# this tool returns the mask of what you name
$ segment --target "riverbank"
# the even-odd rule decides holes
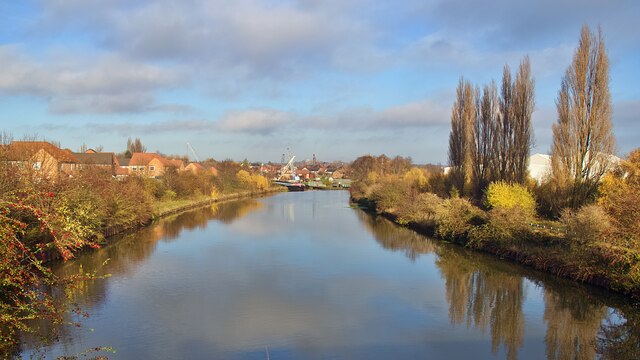
[[[224,194],[213,197],[201,196],[202,197],[163,201],[158,201],[153,204],[153,212],[147,221],[130,223],[125,225],[119,225],[110,227],[102,230],[103,238],[99,245],[107,245],[118,235],[132,233],[152,224],[160,219],[183,212],[211,205],[211,204],[241,199],[261,196],[286,191],[281,187],[271,187],[267,189],[252,191],[244,191]],[[45,263],[60,259],[60,254],[52,250],[45,253],[41,256],[41,260]]]
[[[402,222],[394,211],[379,211],[374,201],[366,198],[352,198],[351,200],[367,211],[374,212],[401,226],[405,226],[419,233],[444,241],[455,243],[461,246],[486,253],[558,276],[597,286],[640,300],[640,279],[637,275],[640,264],[640,254],[629,249],[600,243],[577,246],[566,240],[563,233],[547,227],[532,227],[527,231],[509,239],[486,236],[478,236],[484,229],[482,224],[474,224],[470,230],[452,240],[439,235],[437,222],[415,221]],[[474,237],[469,235],[475,233]]]
[[[149,221],[143,224],[131,224],[128,226],[114,227],[103,230],[104,239],[126,232],[132,231],[149,225],[155,221],[168,216],[220,202],[228,201],[265,195],[284,191],[282,187],[271,187],[267,189],[255,191],[245,191],[219,195],[214,197],[203,196],[196,198],[183,199],[166,201],[159,201],[153,204],[153,213]]]
[[[266,357],[263,344],[269,344],[269,353],[292,358],[309,358],[309,346],[319,358],[463,358],[472,352],[475,359],[517,358],[544,358],[551,353],[584,360],[608,353],[587,345],[603,339],[632,349],[637,340],[638,311],[629,300],[606,291],[566,280],[465,248],[424,237],[377,216],[347,208],[348,192],[311,191],[226,202],[175,215],[103,248],[83,254],[79,259],[53,267],[57,276],[96,271],[111,274],[108,278],[83,282],[76,291],[55,292],[80,304],[89,317],[81,320],[81,329],[63,323],[60,333],[66,336],[42,349],[50,358],[77,353],[104,343],[118,352],[104,356],[123,358],[187,358]],[[183,346],[204,333],[211,334],[196,346]],[[302,336],[308,339],[305,349],[295,344]],[[22,356],[28,358],[28,343],[24,343]],[[613,334],[608,324],[620,325]],[[605,358],[639,358],[632,355]],[[103,353],[90,353],[93,358]]]

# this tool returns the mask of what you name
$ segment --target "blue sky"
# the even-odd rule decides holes
[[[188,141],[204,157],[278,161],[288,147],[299,159],[346,160],[368,153],[410,156],[418,163],[446,163],[451,104],[460,75],[480,85],[500,77],[505,63],[515,70],[524,55],[530,55],[536,86],[536,110],[533,116],[537,152],[548,152],[551,140],[551,125],[557,120],[554,103],[564,71],[570,63],[582,25],[601,26],[610,58],[611,93],[614,106],[613,120],[620,156],[639,146],[640,80],[640,2],[633,0],[563,0],[517,1],[409,0],[392,2],[359,0],[166,0],[144,1],[115,0],[0,1],[0,129],[18,139],[37,136],[60,142],[62,146],[76,151],[84,142],[90,147],[104,146],[105,151],[123,151],[128,137],[140,137],[149,150],[173,154],[186,154]]]

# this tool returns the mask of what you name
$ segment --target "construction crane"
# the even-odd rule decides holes
[[[194,149],[189,142],[185,143],[187,144],[188,149],[193,155],[196,161],[196,162],[200,162],[200,160],[197,154]]]
[[[283,179],[289,172],[291,175],[291,180],[300,180],[296,178],[296,168],[294,162],[295,157],[291,152],[289,148],[287,148],[288,157],[289,159],[287,163],[285,165],[285,154],[282,155],[282,162],[281,162],[283,165],[280,170],[280,174],[278,178],[278,180],[283,180]]]
[[[279,180],[282,180],[284,176],[288,174],[290,171],[291,175],[291,180],[295,180],[295,173],[296,169],[294,163],[295,156],[291,156],[291,157],[287,164],[281,167]]]

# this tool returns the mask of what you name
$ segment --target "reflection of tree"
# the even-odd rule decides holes
[[[616,305],[618,316],[607,316],[607,308],[604,304],[609,302],[610,298],[601,297],[579,286],[570,286],[554,277],[528,271],[504,262],[472,253],[458,247],[436,243],[408,229],[400,227],[381,217],[358,211],[357,216],[385,249],[404,251],[410,259],[415,260],[419,254],[436,252],[438,256],[436,263],[445,281],[446,299],[449,305],[449,317],[453,324],[490,330],[494,354],[503,344],[508,359],[516,359],[524,338],[524,324],[523,305],[525,300],[524,275],[544,279],[545,297],[544,319],[548,329],[545,338],[547,358],[552,359],[593,359],[598,354],[608,359],[640,359],[640,315],[637,308],[624,303]]]
[[[166,241],[177,239],[183,229],[192,230],[198,228],[202,229],[206,227],[209,220],[214,219],[220,210],[220,208],[231,204],[221,204],[215,203],[210,206],[193,211],[178,214],[171,218],[161,222],[152,229],[157,233],[155,238],[159,239],[161,238]]]
[[[593,297],[581,292],[577,294],[570,294],[566,291],[560,293],[545,288],[544,298],[545,304],[544,319],[548,327],[545,339],[548,359],[593,359],[595,355],[595,339],[602,321],[607,314],[607,309],[598,301],[594,301]]]
[[[637,308],[630,307],[618,312],[618,316],[625,319],[618,322],[615,322],[609,319],[602,326],[598,335],[596,346],[597,353],[606,359],[640,359],[640,315]]]
[[[415,260],[418,254],[437,252],[439,256],[436,263],[445,279],[446,295],[449,306],[449,314],[452,324],[461,324],[466,322],[467,326],[473,326],[484,330],[490,327],[492,338],[492,350],[496,352],[501,343],[505,345],[508,359],[517,359],[518,349],[522,344],[524,329],[524,317],[522,310],[524,299],[524,287],[522,275],[500,269],[496,262],[474,261],[477,257],[453,247],[439,246],[433,241],[409,229],[400,227],[385,219],[361,211],[357,213],[359,218],[385,249],[403,250],[410,259]]]
[[[419,254],[426,254],[434,252],[436,247],[435,243],[430,239],[423,236],[407,228],[400,227],[389,221],[381,217],[369,214],[362,211],[356,212],[360,221],[366,225],[366,229],[372,233],[377,241],[386,249],[396,251],[400,250],[404,251],[406,256],[413,261],[417,258]]]
[[[226,224],[229,224],[236,220],[241,218],[245,216],[251,212],[259,209],[263,207],[262,203],[253,199],[247,199],[243,200],[239,200],[227,203],[221,204],[217,215],[216,219]]]
[[[96,272],[98,276],[108,274],[112,277],[127,276],[134,272],[136,268],[154,253],[160,240],[164,241],[177,239],[184,229],[204,228],[211,219],[219,219],[225,223],[229,223],[261,207],[258,201],[249,199],[229,202],[212,204],[211,206],[179,214],[162,220],[157,224],[139,231],[133,234],[125,235],[118,239],[114,239],[112,244],[80,255],[77,259],[53,266],[55,274],[62,276],[69,276],[82,273],[92,273]],[[63,289],[50,289],[57,301],[66,301],[73,304],[86,311],[99,306],[106,300],[109,278],[100,278],[78,282]],[[53,330],[45,321],[33,325],[39,328],[41,334],[52,334],[55,330],[62,343],[72,343],[71,339],[79,335],[70,327],[63,326]],[[26,336],[21,339],[24,346],[31,349],[39,342]],[[73,321],[71,314],[67,314],[65,321]]]
[[[490,328],[492,343],[492,351],[496,353],[501,343],[505,346],[508,359],[516,359],[518,354],[518,348],[522,346],[524,330],[524,317],[522,310],[525,294],[523,280],[521,275],[504,271],[491,262],[474,262],[472,256],[455,248],[441,246],[438,250],[439,257],[436,263],[445,279],[446,296],[449,304],[449,311],[450,319],[453,324],[461,324],[466,322],[467,326],[473,326],[484,330]]]

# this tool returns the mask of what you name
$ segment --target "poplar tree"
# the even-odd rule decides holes
[[[476,198],[480,198],[484,189],[488,186],[493,177],[492,170],[492,159],[495,151],[494,144],[494,133],[499,112],[498,95],[496,84],[493,80],[489,85],[484,85],[482,97],[479,97],[479,89],[476,90],[476,98],[481,100],[476,100],[477,115],[473,128],[473,143],[471,148],[472,168],[472,182],[474,194]]]
[[[523,185],[528,175],[528,162],[530,151],[533,145],[533,131],[531,119],[535,104],[535,83],[532,77],[531,72],[529,57],[526,55],[520,64],[513,87],[513,100],[511,104],[512,109],[513,129],[513,146],[511,159],[511,163],[512,180]]]
[[[453,186],[462,194],[464,190],[465,183],[471,179],[471,147],[473,142],[472,133],[473,124],[475,120],[476,108],[474,97],[474,93],[470,82],[464,80],[461,76],[456,93],[456,99],[452,108],[451,121],[451,130],[449,140],[449,164],[451,168],[450,177]]]
[[[611,114],[611,103],[609,87],[608,58],[601,29],[596,35],[586,25],[582,27],[579,44],[572,61],[563,78],[556,102],[558,117],[557,123],[553,127],[553,140],[551,154],[553,180],[566,196],[570,206],[577,208],[595,195],[598,183],[609,167],[609,158],[615,149],[615,139],[612,131]]]
[[[513,154],[514,144],[514,127],[513,104],[513,84],[509,67],[506,64],[503,69],[503,73],[500,96],[498,104],[499,108],[499,112],[492,120],[491,124],[492,128],[492,145],[493,153],[491,154],[490,169],[492,180],[503,180],[509,182],[513,182],[513,168],[514,158]]]

